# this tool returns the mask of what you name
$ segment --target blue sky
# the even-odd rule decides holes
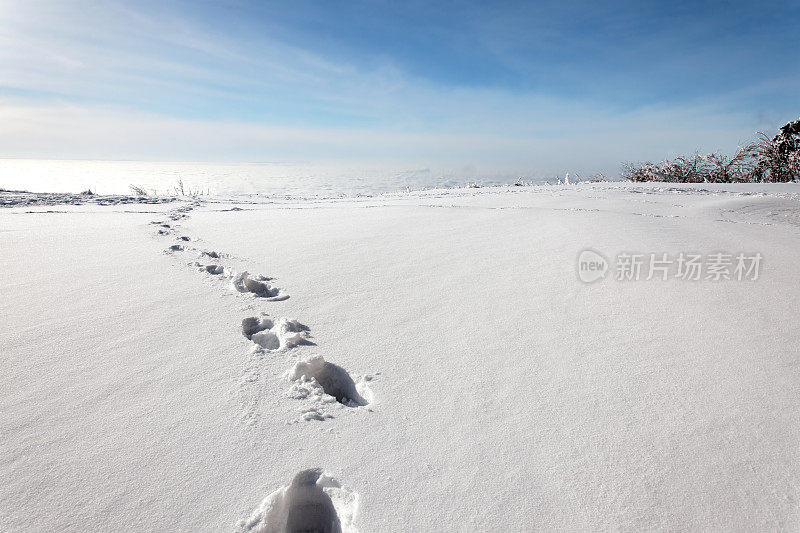
[[[268,161],[345,160],[363,164],[476,166],[487,170],[539,174],[567,170],[616,172],[622,160],[658,159],[688,151],[731,150],[758,130],[770,130],[799,115],[800,63],[793,37],[800,26],[800,2],[591,2],[585,1],[509,2],[342,2],[170,1],[0,0],[0,157]]]

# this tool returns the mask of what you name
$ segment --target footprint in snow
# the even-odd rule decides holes
[[[358,507],[358,494],[344,487],[328,474],[317,468],[300,471],[289,484],[268,495],[249,518],[238,523],[239,531],[266,533],[358,533],[354,523]]]
[[[229,278],[232,274],[231,271],[226,269],[224,266],[217,263],[205,264],[196,261],[190,265],[197,266],[199,270],[204,271],[212,275],[227,275]],[[225,256],[225,254],[221,254],[215,251],[208,251],[204,250],[199,252],[199,258],[201,259],[205,257],[218,260]]]
[[[225,273],[225,268],[221,265],[215,264],[203,265],[199,263],[195,263],[199,268],[200,270],[212,275],[221,275]]]
[[[269,282],[274,279],[263,275],[253,276],[246,271],[233,276],[232,283],[233,288],[241,293],[251,293],[258,297],[264,298],[270,301],[280,301],[288,299],[289,296],[282,292],[280,288],[272,286]]]
[[[343,368],[335,364],[328,362],[320,355],[315,355],[299,361],[286,373],[286,378],[293,383],[288,393],[289,398],[310,401],[312,405],[301,410],[303,419],[307,421],[314,420],[322,420],[334,417],[326,411],[326,407],[337,403],[350,408],[364,407],[371,403],[373,396],[371,390],[367,384],[368,378],[363,378],[356,380]]]
[[[253,342],[255,350],[275,351],[292,348],[301,344],[313,344],[308,339],[308,328],[296,320],[284,318],[274,319],[265,314],[258,317],[249,317],[242,320],[242,334]]]

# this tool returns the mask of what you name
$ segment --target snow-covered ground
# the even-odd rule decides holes
[[[336,200],[182,200],[160,204],[30,206],[0,209],[0,357],[0,530],[5,531],[259,531],[324,531],[739,530],[797,530],[800,526],[800,330],[797,326],[800,217],[800,185],[679,186],[612,184],[439,190]],[[620,280],[622,257],[732,254],[731,279],[700,279],[662,278]],[[608,262],[605,278],[586,284],[579,279],[578,255],[587,248]],[[762,257],[759,270],[736,280],[735,256]]]

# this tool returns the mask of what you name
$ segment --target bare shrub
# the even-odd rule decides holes
[[[136,196],[149,196],[148,192],[143,188],[145,187],[135,185],[130,183],[129,187],[132,193]]]
[[[194,198],[210,194],[210,189],[205,190],[200,186],[193,186],[186,184],[184,184],[183,180],[179,178],[176,183],[173,187],[174,194],[177,196],[186,196]]]

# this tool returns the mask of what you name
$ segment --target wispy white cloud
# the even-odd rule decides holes
[[[729,149],[752,134],[753,115],[731,113],[721,105],[666,105],[624,109],[586,99],[501,89],[448,86],[407,73],[389,61],[372,68],[346,63],[266,36],[233,36],[183,14],[153,4],[144,9],[125,2],[73,0],[62,2],[0,0],[0,84],[7,92],[0,102],[0,156],[177,160],[340,160],[460,165],[541,174],[570,170],[615,172],[625,159],[653,159],[697,149]]]

